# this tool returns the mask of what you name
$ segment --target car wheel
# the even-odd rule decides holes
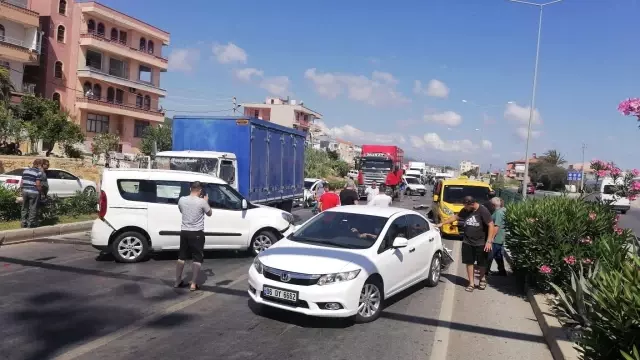
[[[278,239],[272,232],[268,230],[262,230],[256,234],[253,238],[251,242],[249,250],[252,255],[256,256],[263,251],[267,249],[274,244]]]
[[[420,196],[424,196],[427,194],[425,193],[421,193]]]
[[[430,287],[434,287],[438,285],[440,279],[441,271],[441,254],[438,252],[436,252],[433,257],[431,263],[430,269],[428,277],[426,281],[426,285]]]
[[[94,187],[90,186],[89,186],[85,188],[83,192],[86,195],[92,195],[96,194],[96,189]]]
[[[627,210],[621,210],[621,214],[623,214],[623,215],[627,213]]]
[[[374,321],[381,315],[383,304],[383,293],[382,286],[378,280],[369,278],[365,283],[361,291],[358,304],[358,311],[355,319],[356,323],[366,323]]]
[[[113,255],[117,262],[128,263],[133,263],[143,261],[147,256],[149,249],[149,245],[145,236],[137,232],[126,232],[121,234],[115,239],[111,245]]]

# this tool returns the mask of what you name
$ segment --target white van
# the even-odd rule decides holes
[[[417,178],[410,176],[403,176],[403,181],[405,185],[405,194],[407,195],[411,195],[418,194],[421,196],[425,196],[426,192],[426,188],[425,187]]]
[[[623,185],[623,180],[619,178],[616,185],[611,177],[599,179],[596,183],[596,180],[587,180],[584,185],[585,193],[587,193],[585,200],[592,201],[599,201],[610,202],[614,210],[625,214],[630,208],[630,201],[628,198],[615,195],[615,186]]]
[[[215,176],[199,173],[169,170],[133,169],[105,169],[102,175],[99,203],[99,218],[94,221],[91,234],[92,246],[100,250],[113,254],[117,261],[130,263],[141,261],[152,251],[178,250],[180,241],[181,217],[177,204],[179,197],[189,195],[191,182],[198,181],[203,183],[213,212],[212,217],[205,217],[205,250],[222,249],[248,250],[255,256],[282,238],[282,234],[293,224],[294,218],[292,214],[275,208],[251,204],[231,186]]]

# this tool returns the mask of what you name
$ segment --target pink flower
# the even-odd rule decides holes
[[[633,194],[635,195],[629,195],[628,198],[630,201],[635,201],[637,199],[637,195]]]
[[[600,177],[606,177],[607,175],[607,171],[605,170],[598,170],[597,172],[597,176]]]
[[[622,235],[624,231],[625,230],[621,228],[617,228],[617,226],[614,230],[618,235]]]
[[[614,219],[614,224],[617,224],[620,218],[620,217],[619,213]]]
[[[588,245],[592,243],[592,239],[591,241],[590,237],[586,237],[586,238],[580,240],[580,243]]]
[[[583,264],[591,264],[593,261],[590,259],[586,258],[582,260]]]
[[[552,271],[552,269],[547,265],[542,265],[539,270],[542,274],[550,274]]]
[[[640,99],[638,98],[630,98],[626,100],[625,100],[620,103],[618,107],[618,111],[625,115],[637,115],[640,111]]]
[[[631,172],[634,177],[636,177],[640,176],[640,170],[636,169],[633,169]]]
[[[594,212],[590,212],[588,216],[590,221],[591,219],[592,221],[596,219],[597,217],[596,213]]]
[[[619,176],[621,175],[621,171],[620,169],[616,167],[612,167],[610,170],[611,177],[612,176]]]
[[[575,256],[568,256],[563,259],[566,264],[573,265],[576,263],[576,259]]]
[[[631,184],[631,190],[634,191],[640,191],[640,182],[638,181],[632,181]]]

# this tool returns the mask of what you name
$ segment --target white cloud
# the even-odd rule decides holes
[[[528,107],[521,106],[513,102],[506,104],[504,115],[505,119],[516,122],[520,124],[528,124],[530,113],[531,107],[527,106]],[[537,125],[542,124],[542,119],[538,110],[536,109],[534,112],[534,116],[532,124]]]
[[[338,127],[329,128],[323,121],[317,120],[313,124],[321,129],[323,133],[333,137],[352,141],[358,143],[369,143],[392,144],[404,144],[407,142],[405,136],[396,133],[382,134],[364,131],[350,125],[346,125]]]
[[[218,62],[222,64],[237,63],[247,63],[247,59],[248,57],[246,51],[233,43],[230,42],[225,45],[218,44],[214,44],[212,50],[215,57]]]
[[[525,125],[516,129],[516,135],[523,140],[527,140],[527,135],[528,129]],[[540,136],[541,132],[532,129],[531,134],[531,138],[536,138]]]
[[[197,49],[174,49],[170,54],[168,59],[169,69],[175,71],[189,72],[193,71],[198,62],[200,58],[200,51]]]
[[[414,88],[413,90],[415,94],[424,94],[428,96],[440,98],[447,98],[450,92],[450,90],[445,83],[441,81],[436,79],[431,79],[425,88],[420,80],[414,80]]]
[[[461,124],[462,120],[462,116],[452,111],[446,111],[441,113],[425,114],[423,119],[428,122],[432,122],[444,125],[451,126],[457,126]]]
[[[480,147],[467,139],[459,140],[443,140],[437,133],[426,133],[423,137],[411,136],[410,139],[412,145],[417,148],[435,150],[445,152],[457,152],[468,153],[476,150]]]
[[[398,82],[391,74],[387,73],[374,71],[371,78],[362,75],[358,75],[338,73],[319,73],[316,68],[312,68],[305,71],[305,78],[311,81],[317,93],[325,98],[334,99],[345,92],[349,99],[360,102],[379,107],[400,105],[409,103],[411,101],[397,90],[396,86]]]
[[[266,90],[271,94],[279,96],[284,96],[289,92],[289,88],[291,84],[290,79],[286,76],[275,76],[266,78],[260,83],[260,87]]]
[[[491,150],[492,148],[492,142],[488,140],[482,140],[481,145],[482,149],[487,150]]]
[[[233,73],[236,78],[244,82],[251,82],[254,78],[254,77],[258,78],[262,78],[264,75],[264,71],[254,68],[243,68],[241,69],[234,69]]]

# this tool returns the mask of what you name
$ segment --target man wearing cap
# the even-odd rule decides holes
[[[488,253],[492,251],[492,245],[496,232],[491,214],[487,208],[479,204],[472,196],[468,196],[463,199],[463,209],[456,215],[450,217],[442,223],[436,225],[439,227],[458,221],[463,223],[464,230],[462,248],[462,261],[466,266],[469,284],[465,290],[469,292],[473,291],[475,287],[474,266],[476,262],[481,277],[478,287],[479,291],[486,289],[486,269],[488,258]]]

